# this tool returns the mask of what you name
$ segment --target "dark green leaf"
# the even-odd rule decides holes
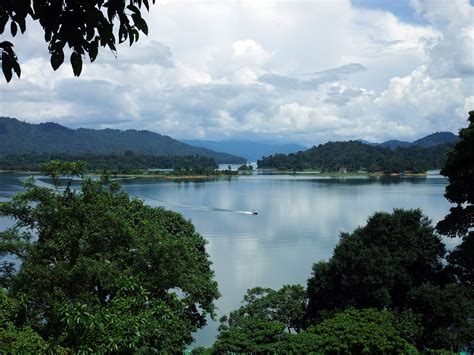
[[[132,29],[131,28],[130,26],[129,33],[129,40],[130,46],[132,46],[134,42],[134,34]]]
[[[61,65],[64,61],[64,53],[62,49],[59,49],[52,52],[51,59],[51,65],[54,70],[57,70]]]
[[[75,52],[74,51],[71,55],[70,60],[73,70],[75,76],[80,76],[82,69],[82,64],[83,64],[81,55],[79,53]]]
[[[125,27],[124,26],[120,26],[119,31],[119,43],[121,43],[125,41],[127,39],[128,33]]]
[[[21,69],[19,64],[17,60],[16,59],[15,57],[12,62],[12,65],[13,69],[17,75],[19,79],[21,76]]]
[[[5,52],[3,52],[2,55],[2,70],[4,75],[7,82],[11,82],[10,81],[12,77],[12,68],[8,54]]]
[[[11,23],[11,33],[13,37],[16,36],[17,32],[17,25],[13,20]]]
[[[26,29],[26,23],[25,18],[22,18],[18,19],[18,24],[20,28],[22,34],[23,33],[24,33]]]
[[[89,48],[89,55],[91,62],[94,62],[98,54],[98,43],[99,42],[95,41],[93,42],[92,42]]]
[[[11,42],[7,41],[4,41],[0,43],[0,48],[2,48],[6,49],[8,47],[13,47],[13,44]]]
[[[2,13],[0,16],[0,33],[1,35],[4,31],[6,24],[8,21],[8,15],[6,13]]]
[[[140,15],[140,11],[136,6],[132,5],[128,5],[127,8],[133,12],[138,15]]]

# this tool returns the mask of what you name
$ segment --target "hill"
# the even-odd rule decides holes
[[[426,147],[430,147],[445,143],[455,143],[459,141],[459,137],[456,135],[450,132],[438,132],[434,133],[419,139],[413,142],[412,145],[417,146]]]
[[[237,164],[246,162],[244,158],[229,154],[216,152],[208,149],[192,146],[181,142],[164,135],[144,130],[128,130],[124,131],[113,129],[98,130],[81,128],[77,129],[71,129],[52,122],[36,124],[26,123],[13,118],[0,117],[0,155],[17,154],[37,154],[60,153],[73,155],[88,154],[122,154],[128,151],[132,151],[139,154],[171,156],[184,156],[195,155],[212,158],[218,163],[233,163]]]
[[[437,132],[426,136],[412,142],[403,141],[397,140],[391,140],[378,144],[379,146],[394,149],[400,147],[416,146],[427,147],[432,147],[441,144],[450,143],[454,143],[458,141],[459,137],[454,134],[450,132]]]
[[[265,156],[278,153],[286,154],[293,153],[306,149],[304,146],[293,144],[274,144],[245,140],[228,139],[230,140],[211,141],[209,140],[183,140],[183,142],[191,145],[205,148],[244,157],[249,161],[253,162],[258,160]]]
[[[404,171],[421,172],[431,169],[437,169],[443,166],[447,153],[453,147],[450,143],[429,147],[412,146],[393,149],[369,145],[356,141],[346,142],[329,142],[298,153],[286,155],[278,154],[266,157],[258,161],[258,167],[285,170],[299,171],[307,169],[314,169],[334,172],[343,169],[349,171],[357,171],[363,169],[370,172],[381,171],[388,173],[396,173]]]
[[[387,148],[394,149],[400,147],[406,147],[411,145],[412,143],[406,141],[394,140],[390,140],[379,144],[378,145],[382,147]]]

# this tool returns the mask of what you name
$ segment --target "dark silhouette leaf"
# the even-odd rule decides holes
[[[4,14],[1,14],[0,17],[0,34],[4,34],[3,33],[5,29],[6,24],[8,21],[8,15]]]
[[[11,23],[11,33],[13,37],[15,37],[17,33],[17,25],[13,20]]]
[[[73,70],[75,76],[80,76],[82,69],[82,58],[80,54],[76,52],[73,52],[71,55],[70,60]]]
[[[64,53],[62,49],[57,49],[59,50],[54,51],[51,56],[51,65],[54,70],[57,70],[61,65],[64,61]]]
[[[7,53],[3,51],[2,56],[2,70],[6,80],[8,81],[9,83],[12,77],[12,67],[10,63],[10,59]]]

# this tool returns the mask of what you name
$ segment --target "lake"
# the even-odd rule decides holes
[[[192,221],[196,228],[208,241],[207,250],[211,258],[222,297],[217,301],[219,317],[238,307],[247,289],[257,286],[278,288],[285,284],[305,283],[311,274],[311,267],[314,262],[328,259],[331,255],[340,231],[351,232],[358,226],[365,224],[368,217],[376,211],[391,211],[395,208],[420,208],[436,223],[448,212],[450,205],[443,196],[447,180],[435,172],[425,177],[363,177],[332,178],[307,175],[261,175],[243,176],[229,180],[217,180],[193,182],[179,182],[140,178],[122,181],[125,191],[144,200],[152,206],[161,206],[179,212]],[[0,174],[0,200],[7,198],[13,193],[21,190],[22,175]],[[196,345],[210,345],[217,333],[217,322],[212,322],[196,335]],[[0,222],[0,230],[10,223],[3,218]],[[456,242],[450,239],[445,241],[449,249]],[[251,213],[257,211],[257,216]]]

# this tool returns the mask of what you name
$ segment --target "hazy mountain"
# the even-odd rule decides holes
[[[403,141],[397,140],[391,140],[378,144],[379,146],[394,149],[400,147],[417,146],[426,147],[430,147],[446,143],[453,143],[458,141],[459,137],[454,134],[450,132],[437,132],[426,136],[412,142]]]
[[[413,142],[412,145],[427,147],[435,146],[444,143],[449,143],[456,142],[460,139],[459,138],[458,136],[450,132],[438,132],[434,133],[419,139]]]
[[[412,143],[406,141],[394,140],[389,140],[379,144],[378,145],[382,147],[394,149],[398,147],[406,147],[411,145]]]
[[[249,161],[256,161],[260,159],[264,156],[279,153],[285,154],[294,153],[306,149],[306,147],[295,144],[276,144],[244,140],[230,139],[228,140],[213,141],[207,140],[183,140],[185,143],[196,146],[223,152],[244,157]]]
[[[170,156],[181,155],[196,155],[214,158],[217,163],[241,163],[246,162],[244,158],[229,154],[216,152],[209,149],[192,146],[163,135],[148,131],[106,129],[98,130],[81,128],[77,129],[71,129],[52,122],[37,124],[26,123],[12,118],[0,117],[0,155],[30,153],[54,153],[77,154],[91,153],[98,154],[110,154],[114,153],[121,154],[129,150],[137,153],[153,155],[166,155]]]

